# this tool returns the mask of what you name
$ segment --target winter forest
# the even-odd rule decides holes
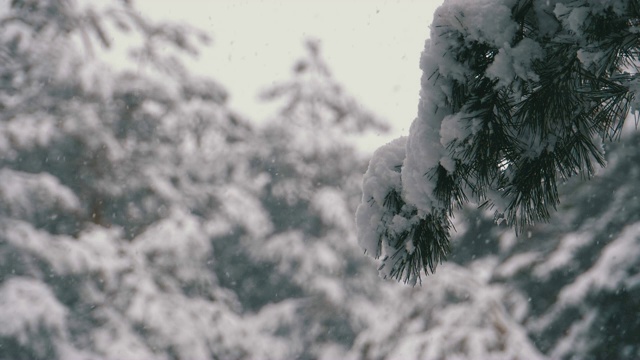
[[[130,0],[6,0],[0,6],[0,359],[640,359],[640,188],[640,135],[635,131],[639,95],[640,3],[636,0],[447,0],[437,9],[419,65],[423,73],[414,121],[408,133],[368,155],[356,149],[355,139],[371,132],[387,132],[391,123],[360,104],[327,65],[320,42],[310,39],[302,44],[305,56],[292,60],[290,78],[275,79],[258,95],[275,110],[263,119],[251,119],[228,104],[226,85],[190,70],[187,62],[212,35],[183,23],[151,20]],[[115,66],[104,54],[126,44],[127,62]]]

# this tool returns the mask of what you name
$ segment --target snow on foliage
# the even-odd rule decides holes
[[[51,289],[39,281],[22,277],[14,277],[4,282],[0,288],[0,321],[2,325],[0,329],[0,338],[15,338],[20,346],[29,347],[37,356],[44,357],[51,351],[51,347],[55,346],[57,340],[64,340],[67,335],[67,310],[57,299]],[[39,336],[42,332],[48,336],[43,337]]]
[[[68,188],[62,184],[57,178],[47,173],[32,174],[6,169],[0,169],[0,198],[7,206],[2,209],[8,215],[12,217],[27,219],[33,219],[36,214],[40,212],[52,211],[65,211],[70,212],[79,210],[80,206],[80,202],[76,195]]]
[[[247,176],[249,156],[235,157],[247,151],[252,129],[224,105],[226,94],[215,82],[200,80],[186,73],[180,63],[153,54],[157,45],[190,47],[192,32],[187,28],[147,22],[127,2],[106,4],[102,11],[87,2],[79,9],[74,3],[51,1],[13,1],[3,17],[7,26],[0,32],[0,51],[8,60],[0,69],[3,84],[0,97],[3,107],[1,133],[0,190],[0,296],[3,306],[2,323],[9,324],[0,335],[1,358],[238,358],[271,356],[267,345],[269,337],[254,331],[249,320],[243,318],[236,296],[221,286],[211,267],[216,260],[213,239],[245,226],[257,234],[270,226],[254,196],[264,182]],[[110,41],[102,36],[103,26],[114,21],[129,31],[139,31],[149,57],[136,61],[136,71],[95,70],[107,65],[91,54],[93,45]],[[16,34],[13,27],[22,27],[22,33]]]
[[[382,255],[382,244],[381,239],[384,235],[384,230],[392,220],[384,211],[385,197],[391,188],[398,193],[402,193],[400,177],[400,171],[405,154],[406,138],[399,138],[382,147],[375,151],[369,163],[369,167],[363,178],[363,200],[356,213],[356,224],[359,230],[359,244],[368,253],[378,257]],[[385,247],[385,255],[390,255]]]
[[[640,16],[640,9],[634,1],[552,2],[517,0],[448,0],[436,11],[420,62],[423,71],[417,117],[412,124],[406,142],[404,158],[399,166],[401,185],[380,182],[380,188],[367,192],[398,197],[398,203],[415,208],[417,221],[412,221],[405,232],[419,234],[410,248],[422,249],[427,253],[414,258],[399,256],[392,260],[392,268],[407,269],[385,274],[413,284],[419,279],[421,271],[430,272],[447,257],[452,213],[469,202],[491,209],[517,231],[529,225],[548,220],[559,203],[558,185],[574,175],[593,176],[597,166],[605,166],[603,138],[616,138],[635,98],[637,70],[634,62],[638,41],[637,23]],[[359,236],[368,253],[375,257],[388,255],[389,251],[371,251],[371,233],[395,232],[396,223],[388,221],[359,227]],[[379,245],[402,253],[406,243],[389,236]],[[390,206],[382,217],[393,218],[398,212]],[[371,199],[363,197],[362,207]]]
[[[559,294],[559,302],[565,304],[577,305],[586,297],[588,292],[613,291],[624,288],[634,288],[640,286],[640,274],[634,273],[633,264],[640,256],[640,223],[626,225],[616,239],[608,243],[602,250],[599,257],[592,267],[587,271],[579,276],[573,283],[565,287]]]
[[[419,213],[413,205],[404,203],[402,196],[403,192],[400,172],[405,153],[406,138],[402,137],[393,141],[377,150],[370,161],[368,169],[364,176],[362,202],[356,211],[356,224],[359,234],[358,240],[361,247],[369,254],[378,258],[382,257],[382,263],[379,269],[382,276],[402,278],[415,283],[416,278],[412,272],[413,263],[417,257],[421,262],[428,251],[436,252],[438,250],[418,248],[419,244],[413,227],[420,222]],[[429,263],[433,272],[436,261],[432,259],[425,259],[425,264]]]
[[[385,304],[391,311],[382,314],[378,321],[371,324],[358,337],[353,349],[360,352],[357,358],[414,359],[437,359],[442,358],[465,359],[543,359],[544,357],[534,346],[509,310],[503,305],[510,290],[505,287],[490,284],[474,274],[474,269],[467,269],[448,263],[438,274],[431,277],[429,287],[414,289],[393,289],[385,295]]]
[[[413,281],[419,278],[407,266],[417,259],[434,266],[440,259],[421,256],[429,249],[420,234],[444,232],[450,210],[440,196],[429,196],[420,207],[407,201],[404,171],[421,164],[406,162],[410,151],[439,166],[435,174],[415,174],[415,180],[456,174],[466,167],[458,146],[487,129],[475,110],[453,111],[447,94],[455,93],[455,82],[474,74],[449,51],[445,62],[426,50],[422,62],[425,73],[418,120],[409,137],[399,138],[375,152],[360,188],[365,164],[345,136],[386,127],[345,93],[324,64],[318,42],[307,43],[307,56],[296,63],[291,80],[274,85],[264,96],[285,105],[268,121],[256,128],[226,106],[226,91],[217,82],[194,77],[164,49],[191,53],[199,33],[177,25],[150,23],[125,2],[14,1],[4,4],[5,27],[0,30],[0,121],[0,358],[59,359],[274,359],[293,358],[344,359],[451,358],[469,359],[562,358],[633,358],[638,356],[636,317],[638,306],[638,206],[636,137],[610,150],[609,167],[590,185],[569,182],[560,193],[566,210],[554,222],[531,229],[531,239],[523,241],[491,224],[492,214],[464,207],[454,222],[459,234],[452,240],[452,259],[422,287],[408,287],[379,279],[371,262],[361,251],[382,256],[380,274]],[[484,41],[492,47],[493,62],[483,70],[494,85],[504,88],[541,77],[534,64],[547,54],[543,44],[528,38],[512,43],[508,35],[519,32],[509,21],[515,1],[447,2],[433,28],[441,37],[427,42],[426,48],[451,50]],[[89,54],[111,45],[110,31],[123,31],[138,39],[133,68],[115,69]],[[591,3],[591,13],[571,13],[539,2],[537,21],[557,26],[553,8],[568,26],[579,27],[578,17],[608,11],[605,2]],[[441,25],[469,33],[470,44],[450,35]],[[595,66],[598,58],[585,51],[578,60]],[[429,185],[435,193],[444,194],[432,180]],[[486,197],[501,197],[499,188]],[[428,108],[439,108],[429,119]]]
[[[464,252],[469,248],[479,257],[483,251],[498,260],[492,271],[493,280],[513,287],[528,300],[523,323],[536,346],[549,357],[561,359],[580,358],[609,358],[634,359],[640,352],[633,334],[638,332],[638,322],[628,314],[636,313],[639,305],[637,294],[640,288],[636,269],[639,263],[638,222],[638,206],[634,199],[640,196],[636,184],[639,175],[638,162],[637,135],[633,135],[608,148],[608,166],[589,182],[573,180],[559,188],[564,205],[562,211],[547,224],[540,224],[531,229],[526,240],[513,240],[513,234],[491,225],[491,217],[482,216],[485,228],[471,227],[454,246]],[[510,246],[499,246],[507,241]]]

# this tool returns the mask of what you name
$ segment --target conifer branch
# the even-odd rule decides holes
[[[414,176],[405,190],[396,189],[385,204],[390,214],[403,214],[406,218],[417,217],[402,233],[385,232],[384,236],[395,252],[386,254],[386,262],[392,261],[391,277],[408,282],[418,280],[420,271],[433,272],[449,251],[449,233],[453,212],[472,200],[489,209],[497,204],[506,204],[496,209],[519,234],[527,226],[548,220],[560,201],[558,193],[559,182],[574,176],[589,178],[596,172],[596,166],[605,166],[602,140],[617,140],[640,89],[638,75],[640,48],[640,2],[633,0],[610,5],[587,2],[562,2],[550,7],[531,0],[519,0],[511,9],[511,24],[517,28],[505,46],[485,35],[484,29],[478,27],[482,20],[472,20],[457,4],[449,5],[433,27],[432,38],[424,52],[438,51],[422,57],[433,63],[423,63],[423,94],[426,99],[421,105],[418,121],[425,124],[411,141],[423,141],[424,131],[438,131],[448,115],[454,122],[446,124],[448,135],[440,156],[426,160],[412,158],[412,162],[425,161],[421,166],[401,171],[411,173],[419,169],[429,186],[418,189]],[[407,152],[406,157],[424,157],[424,149],[434,150],[434,146],[426,146],[414,154]],[[531,59],[516,52],[531,51]],[[576,16],[584,16],[584,22],[576,22]],[[414,198],[423,193],[426,201]],[[412,194],[407,202],[404,191]],[[412,202],[421,204],[417,210]]]

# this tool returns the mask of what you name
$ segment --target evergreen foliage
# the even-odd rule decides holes
[[[245,269],[248,262],[266,271],[248,273],[240,282],[253,282],[271,285],[261,298],[253,297],[251,307],[265,315],[276,314],[291,316],[292,323],[280,329],[279,336],[290,339],[297,358],[318,358],[328,346],[333,346],[336,358],[345,357],[362,325],[351,300],[373,297],[376,279],[368,261],[362,257],[356,245],[352,215],[359,199],[361,174],[367,162],[349,141],[350,137],[370,131],[386,131],[388,125],[356,102],[332,75],[322,55],[320,41],[309,39],[305,43],[303,56],[295,62],[289,79],[272,84],[261,92],[261,98],[279,106],[259,129],[258,145],[252,159],[253,171],[265,181],[260,200],[273,226],[272,231],[263,237],[243,237],[239,239],[245,261],[239,265]]]
[[[366,209],[379,200],[372,194],[379,189],[365,189],[359,213],[359,236],[362,243],[369,243],[368,236],[378,236],[378,243],[388,243],[390,250],[372,255],[383,257],[383,266],[404,269],[383,274],[405,282],[416,283],[422,271],[429,273],[448,256],[450,221],[454,211],[470,201],[495,212],[497,219],[503,219],[519,233],[528,226],[547,221],[560,203],[558,185],[572,177],[591,178],[598,167],[606,166],[602,141],[618,138],[631,109],[635,109],[637,99],[640,5],[636,0],[618,0],[606,2],[572,1],[490,0],[475,2],[447,1],[436,13],[421,62],[423,72],[421,97],[418,116],[411,128],[401,169],[401,183],[397,186],[384,185],[389,196],[403,195],[401,200],[381,204],[389,216],[404,216],[411,225],[399,232],[412,235],[411,246],[389,234],[389,230],[363,230],[383,224],[378,210]],[[408,217],[397,206],[398,202],[416,208]],[[383,150],[373,156],[387,156]],[[370,171],[365,177],[376,175]]]
[[[380,272],[414,282],[423,265],[432,270],[449,250],[448,232],[455,225],[457,233],[450,246],[457,249],[444,269],[429,279],[429,287],[403,287],[393,281],[380,281],[370,261],[357,245],[352,215],[359,203],[361,174],[366,164],[348,137],[368,130],[384,131],[384,124],[349,97],[324,62],[318,41],[309,42],[291,77],[270,87],[263,94],[266,99],[282,106],[258,127],[246,121],[226,105],[226,91],[213,80],[196,77],[181,65],[181,55],[194,53],[202,36],[196,29],[146,20],[128,1],[8,1],[0,13],[0,359],[417,359],[417,358],[500,359],[637,358],[639,235],[637,136],[623,135],[620,145],[605,145],[608,165],[592,182],[569,181],[557,186],[562,213],[531,230],[532,241],[516,241],[505,226],[493,226],[493,213],[464,204],[478,196],[464,181],[465,164],[473,158],[500,158],[495,152],[507,151],[492,139],[512,137],[512,133],[496,133],[491,122],[501,119],[485,108],[478,82],[477,99],[470,105],[488,124],[467,116],[449,117],[439,131],[456,145],[457,154],[438,157],[438,165],[417,174],[422,181],[446,179],[432,188],[436,200],[451,194],[456,201],[425,213],[424,205],[434,201],[409,202],[402,173],[413,165],[404,165],[416,143],[408,137],[398,139],[376,152],[363,187],[372,194],[358,217],[359,230],[369,229],[371,237],[359,238],[369,254],[390,257]],[[101,56],[107,47],[116,47],[119,30],[140,40],[132,51],[135,60],[117,68],[104,62]],[[506,167],[486,166],[478,169],[490,200],[492,179]],[[505,91],[489,97],[503,105],[496,112],[511,112]],[[455,135],[464,134],[483,140],[473,146],[461,147]],[[492,53],[492,62],[480,56],[475,66],[491,69],[503,55]],[[474,131],[464,132],[452,125],[464,121],[475,124]],[[375,227],[361,227],[362,221],[373,219]],[[500,14],[500,8],[489,7],[490,12]]]
[[[462,212],[458,235],[453,241],[453,246],[459,250],[452,254],[451,261],[465,267],[472,267],[481,262],[488,266],[485,270],[491,272],[492,284],[506,285],[529,300],[523,315],[523,325],[538,349],[553,359],[598,358],[634,359],[640,354],[640,347],[628,337],[638,332],[638,311],[640,304],[637,296],[640,286],[637,269],[640,263],[639,191],[636,185],[640,174],[638,166],[638,133],[623,135],[619,143],[607,145],[607,167],[588,183],[576,177],[558,187],[562,214],[551,218],[549,222],[535,225],[528,233],[526,241],[518,241],[507,226],[493,226],[493,218],[489,212],[467,207]]]
[[[2,11],[0,101],[3,108],[0,125],[0,299],[0,357],[17,359],[124,358],[238,358],[278,353],[278,344],[270,340],[267,352],[260,344],[264,338],[257,329],[243,325],[236,295],[221,286],[216,274],[207,270],[215,255],[212,241],[235,228],[257,233],[265,226],[258,215],[246,217],[256,185],[246,175],[251,127],[225,107],[226,93],[216,82],[190,75],[181,64],[180,55],[199,42],[199,32],[186,27],[144,20],[128,2],[105,2],[103,8],[89,2],[61,1],[13,1]],[[102,40],[102,28],[139,35],[142,42],[134,45],[135,69],[116,69],[104,63],[96,53],[103,50],[90,44],[110,45]],[[251,337],[254,343],[241,345],[243,337]],[[243,201],[225,201],[232,194]]]

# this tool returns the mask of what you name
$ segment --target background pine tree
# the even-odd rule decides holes
[[[236,227],[259,233],[269,226],[267,218],[260,222],[260,211],[248,218],[258,200],[251,197],[258,185],[248,175],[249,157],[245,155],[252,133],[251,127],[225,107],[226,92],[215,82],[190,75],[180,64],[179,55],[198,43],[199,32],[186,27],[147,22],[126,2],[107,3],[104,8],[64,1],[13,1],[3,16],[0,44],[2,56],[0,98],[2,109],[0,128],[1,159],[0,212],[0,357],[17,359],[120,358],[230,358],[278,356],[278,343],[241,321],[240,306],[234,293],[222,287],[209,267],[216,256],[212,240]],[[136,71],[113,69],[96,55],[100,47],[110,46],[106,29],[137,33],[143,40],[132,50],[136,60]],[[245,201],[227,202],[230,193]]]

